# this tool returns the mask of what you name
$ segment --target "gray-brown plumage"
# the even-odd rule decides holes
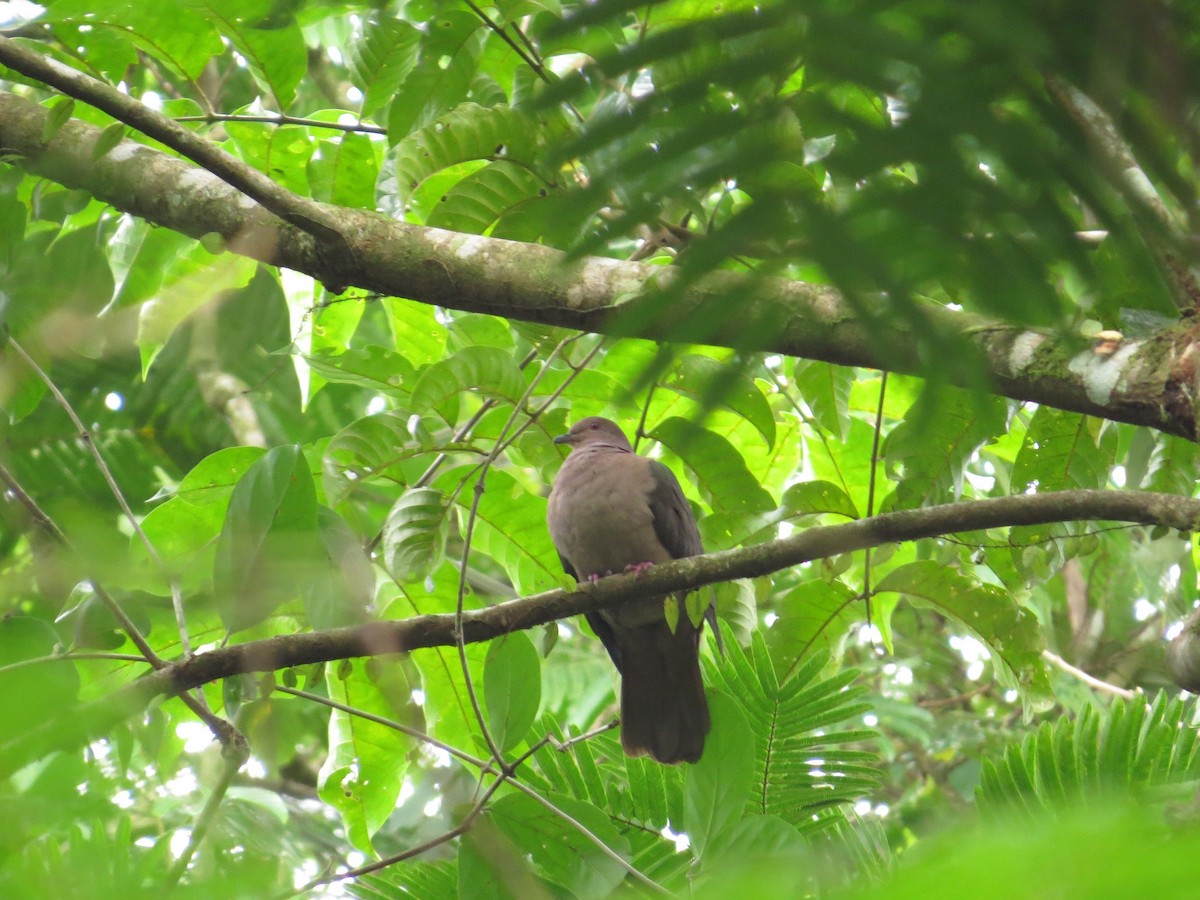
[[[581,582],[631,568],[704,553],[694,516],[673,473],[662,463],[638,456],[616,423],[596,416],[577,421],[568,433],[553,439],[572,448],[556,479],[549,500],[547,518],[549,531],[567,572]],[[621,674],[621,720],[623,748],[631,756],[647,754],[662,763],[694,762],[700,758],[710,723],[698,659],[700,632],[683,609],[673,634],[664,618],[662,597],[627,603],[586,617]]]

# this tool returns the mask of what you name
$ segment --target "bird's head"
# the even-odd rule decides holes
[[[592,445],[604,445],[631,452],[632,448],[624,433],[616,423],[606,418],[593,416],[584,418],[576,422],[566,434],[556,436],[552,441],[557,444],[566,444],[573,448],[577,448]]]

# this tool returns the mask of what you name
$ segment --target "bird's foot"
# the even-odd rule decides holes
[[[627,565],[624,571],[627,573],[633,572],[635,576],[639,576],[649,569],[653,567],[654,563],[650,561],[645,561],[639,563]]]
[[[588,576],[587,580],[592,584],[596,584],[600,581],[601,577],[598,573],[593,573]]]

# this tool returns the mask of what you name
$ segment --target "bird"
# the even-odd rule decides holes
[[[580,582],[594,581],[609,574],[643,570],[646,566],[704,553],[694,514],[673,472],[663,463],[637,455],[618,424],[603,417],[586,417],[552,440],[571,448],[554,481],[547,507],[547,526],[566,573]],[[620,714],[622,748],[630,756],[647,755],[663,764],[696,763],[701,756],[711,721],[699,664],[699,642],[703,623],[697,627],[683,610],[673,632],[665,617],[662,596],[632,601],[585,616],[621,675]]]

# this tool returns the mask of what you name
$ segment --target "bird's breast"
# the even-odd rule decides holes
[[[633,455],[588,454],[574,451],[561,469],[549,499],[548,521],[552,539],[558,550],[571,564],[580,578],[622,572],[628,566],[643,562],[664,562],[672,558],[655,534],[649,498],[653,485],[652,476],[642,459]]]

